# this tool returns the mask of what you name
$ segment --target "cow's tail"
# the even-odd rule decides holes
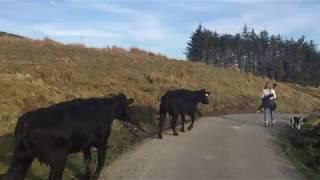
[[[30,146],[28,134],[30,128],[28,123],[24,121],[26,120],[24,118],[23,116],[19,118],[17,124],[15,131],[15,138],[16,152],[14,153],[18,153],[17,156],[19,153],[19,156],[28,156],[33,154],[32,148]]]
[[[167,111],[167,96],[165,95],[161,97],[160,105],[159,109],[160,119],[163,118],[165,118]]]
[[[26,117],[22,116],[17,120],[17,124],[15,130],[15,144],[14,155],[12,158],[12,162],[9,168],[5,174],[1,175],[0,176],[0,180],[9,180],[20,179],[24,179],[25,175],[26,172],[29,167],[24,166],[26,165],[21,165],[26,159],[27,157],[27,162],[34,155],[29,145],[28,140],[29,139],[28,134],[29,133],[28,126],[28,122],[26,122]]]

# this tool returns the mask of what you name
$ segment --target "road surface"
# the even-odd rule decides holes
[[[227,115],[216,117],[211,117],[203,118],[195,122],[194,130],[183,133],[181,131],[178,137],[172,135],[171,131],[166,132],[162,140],[154,138],[147,139],[129,152],[124,154],[104,169],[100,179],[147,180],[165,180],[182,179],[203,180],[207,179],[218,180],[301,180],[305,179],[295,168],[288,159],[277,142],[277,133],[288,123],[284,119],[290,117],[287,115],[280,115],[276,118],[280,119],[275,128],[263,128],[262,114],[245,114],[241,115]]]

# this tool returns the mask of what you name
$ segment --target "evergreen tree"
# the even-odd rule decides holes
[[[279,35],[270,35],[265,29],[257,34],[253,28],[250,30],[247,25],[244,25],[242,32],[234,35],[230,34],[219,34],[206,29],[200,24],[192,35],[187,45],[187,50],[186,54],[188,60],[202,62],[212,65],[224,67],[238,65],[241,71],[254,73],[258,75],[266,76],[281,81],[285,81],[296,82],[308,85],[320,86],[320,71],[318,70],[320,66],[320,54],[313,41],[306,42],[304,35],[296,41],[292,39],[285,39]]]
[[[190,40],[187,44],[187,50],[186,55],[188,60],[193,61],[203,62],[204,54],[204,41],[203,28],[201,24],[200,23],[198,27],[196,30],[191,36]]]

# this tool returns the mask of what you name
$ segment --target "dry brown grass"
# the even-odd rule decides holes
[[[161,56],[154,56],[143,50],[133,48],[129,51],[120,47],[104,48],[106,49],[87,48],[77,45],[66,45],[47,39],[40,41],[8,37],[0,37],[0,43],[0,94],[3,111],[0,112],[0,116],[13,122],[23,111],[31,109],[37,105],[37,107],[47,105],[64,100],[79,97],[102,96],[110,93],[123,92],[134,97],[138,105],[149,105],[157,109],[159,97],[166,91],[171,89],[182,88],[194,89],[205,88],[213,92],[211,99],[211,105],[206,107],[207,112],[225,112],[232,108],[238,111],[252,109],[259,103],[259,96],[264,80],[249,74],[243,74],[230,69],[210,68],[204,64],[187,62],[167,59]],[[279,111],[296,112],[310,112],[318,108],[320,93],[318,89],[301,87],[297,85],[280,83],[278,88],[279,104]],[[38,97],[46,97],[39,103]],[[25,103],[18,103],[24,99]],[[28,103],[33,104],[26,108]],[[52,95],[55,91],[57,95]],[[35,97],[29,95],[33,93]]]

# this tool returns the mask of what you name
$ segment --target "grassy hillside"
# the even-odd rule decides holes
[[[160,96],[167,90],[179,88],[197,89],[204,88],[212,92],[211,104],[207,106],[201,106],[202,112],[215,113],[254,112],[259,102],[259,98],[264,81],[263,79],[249,74],[243,74],[236,71],[209,67],[204,64],[173,60],[168,59],[164,56],[133,49],[129,51],[119,48],[112,48],[100,49],[86,48],[80,45],[66,45],[49,40],[37,41],[25,38],[19,38],[4,34],[0,39],[0,147],[0,173],[5,171],[10,160],[12,148],[12,133],[17,119],[22,113],[30,110],[77,97],[103,96],[112,93],[122,92],[136,99],[133,111],[135,118],[141,120],[146,129],[152,131],[156,126],[156,114]],[[320,91],[316,89],[303,87],[296,85],[280,83],[278,87],[279,112],[311,112],[320,107]],[[109,159],[118,154],[139,139],[116,122],[114,126],[108,155]],[[65,178],[69,179],[79,173],[80,165],[83,160],[75,155],[69,163]],[[47,174],[47,169],[34,162],[34,172],[37,176]],[[34,175],[30,174],[31,179],[35,179]]]

